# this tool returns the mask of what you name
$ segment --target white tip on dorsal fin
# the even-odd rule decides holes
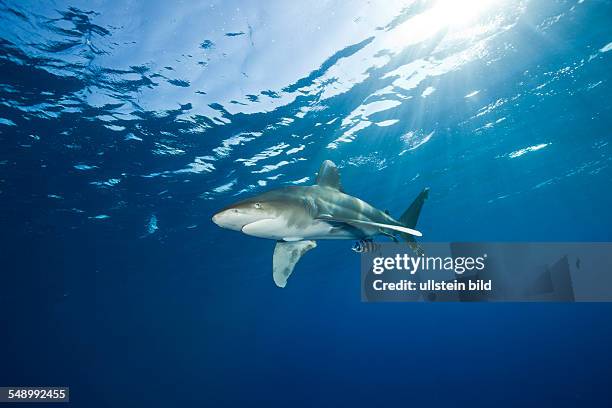
[[[343,191],[340,181],[340,177],[339,172],[337,166],[333,162],[329,160],[325,160],[322,164],[319,170],[316,180],[316,185],[334,188]]]

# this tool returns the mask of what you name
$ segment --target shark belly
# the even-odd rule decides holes
[[[249,235],[261,238],[289,241],[296,241],[310,239],[320,239],[320,237],[328,236],[334,227],[327,222],[315,220],[303,226],[291,225],[281,217],[276,218],[260,220],[246,225],[242,228],[242,232]]]
[[[277,218],[261,220],[246,225],[242,228],[242,232],[248,235],[268,239],[287,241],[335,239],[361,239],[371,235],[375,235],[374,231],[366,231],[346,225],[339,225],[320,220],[314,220],[306,225],[300,226],[290,225],[281,217]]]

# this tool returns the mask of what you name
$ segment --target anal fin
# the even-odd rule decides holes
[[[273,277],[274,281],[278,287],[285,287],[288,279],[292,272],[296,264],[303,255],[308,251],[316,247],[316,242],[311,240],[302,240],[304,241],[287,242],[277,241],[273,255]]]

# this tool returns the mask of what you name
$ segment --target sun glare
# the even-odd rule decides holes
[[[429,18],[432,24],[436,24],[442,27],[447,26],[461,26],[469,24],[486,13],[495,5],[501,2],[498,0],[437,0],[429,12]]]
[[[503,0],[438,0],[433,2],[429,8],[421,13],[409,19],[391,32],[393,38],[392,43],[397,46],[405,47],[405,46],[418,43],[427,39],[443,29],[453,30],[473,24],[480,18],[488,13],[495,6],[500,4]]]

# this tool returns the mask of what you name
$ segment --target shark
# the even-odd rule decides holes
[[[289,186],[269,191],[235,203],[222,209],[212,216],[212,221],[218,226],[252,236],[276,241],[272,262],[273,280],[278,287],[284,288],[297,263],[304,254],[317,246],[316,240],[342,239],[349,240],[371,240],[376,236],[384,236],[396,242],[403,240],[417,253],[422,252],[414,237],[422,237],[422,232],[415,229],[423,205],[428,196],[429,188],[424,188],[398,219],[393,218],[388,211],[381,210],[358,198],[345,193],[342,187],[338,168],[331,160],[326,160],[321,165],[314,185],[304,186]]]

